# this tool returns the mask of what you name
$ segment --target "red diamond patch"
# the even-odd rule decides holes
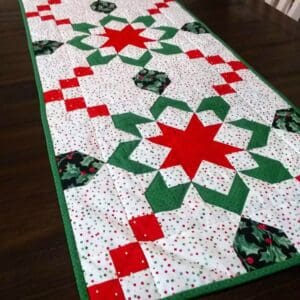
[[[139,216],[141,217],[132,218],[129,222],[135,236],[138,241],[154,241],[156,240],[164,237],[164,235],[161,229],[161,227],[157,220],[157,219],[154,214],[149,214],[151,215]]]
[[[143,252],[143,251],[138,242],[134,242],[109,251],[118,276],[121,277],[126,276],[131,274],[148,268],[148,264]]]

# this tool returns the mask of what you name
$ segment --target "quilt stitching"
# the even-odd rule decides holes
[[[289,265],[298,258],[300,238],[291,228],[296,225],[299,193],[299,114],[255,77],[244,63],[215,43],[216,50],[205,55],[211,45],[198,46],[194,41],[214,43],[209,30],[183,10],[172,0],[157,1],[143,0],[138,8],[130,13],[124,9],[123,1],[79,1],[71,4],[86,8],[85,20],[71,9],[68,18],[61,17],[71,2],[67,0],[50,0],[43,5],[24,0],[26,16],[35,39],[32,46],[37,57],[50,130],[55,141],[54,147],[77,246],[90,299],[102,299],[161,298],[185,291],[210,290],[209,286],[221,286],[232,277],[238,282],[265,272],[276,270],[278,264]],[[39,22],[46,24],[52,19],[58,28],[44,35],[39,32]],[[101,234],[95,234],[93,222],[98,213],[103,217]],[[112,72],[123,64],[122,84]],[[97,246],[106,247],[103,260],[94,252]],[[113,189],[119,201],[109,201],[109,189]],[[196,84],[189,82],[191,75],[202,80]],[[51,75],[49,61],[58,64]],[[258,97],[263,99],[262,111],[258,110]],[[60,65],[59,57],[64,55],[69,60]],[[98,280],[106,271],[111,279]],[[227,255],[217,252],[222,243]],[[93,89],[92,82],[99,84],[103,89]],[[173,22],[169,10],[179,16]],[[100,33],[94,24],[97,18],[100,22]],[[124,105],[118,103],[119,97],[125,97]],[[212,225],[210,218],[214,218],[217,226]],[[137,14],[146,9],[148,15]],[[283,154],[277,152],[282,143]],[[249,95],[249,86],[256,93]],[[290,144],[296,151],[287,150]],[[78,223],[78,212],[83,212]],[[108,236],[112,231],[119,236]],[[161,22],[163,16],[169,24]],[[122,85],[127,88],[117,92]],[[290,213],[290,218],[286,219],[285,213]],[[267,107],[267,100],[274,100]],[[105,190],[105,183],[112,185]],[[180,30],[187,35],[177,34]],[[86,142],[80,146],[80,139]],[[57,40],[56,33],[63,42]]]

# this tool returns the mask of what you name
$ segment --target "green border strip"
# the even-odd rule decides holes
[[[63,221],[69,252],[71,257],[71,261],[73,266],[75,277],[80,297],[83,300],[87,300],[89,299],[81,265],[74,237],[67,206],[58,171],[55,159],[54,149],[51,136],[47,119],[42,87],[35,57],[33,50],[31,37],[30,32],[25,14],[24,6],[22,0],[18,0],[19,5],[25,29],[27,41],[35,78],[40,106],[40,112],[44,133],[46,140],[48,155],[53,176],[60,209]]]
[[[55,154],[46,114],[42,88],[36,61],[33,51],[30,32],[25,14],[24,6],[22,0],[18,0],[25,29],[28,47],[30,55],[37,87],[40,106],[40,113],[48,152],[48,156],[53,176],[59,204],[65,230],[67,242],[70,254],[80,298],[80,299],[85,300],[89,299],[81,265],[78,254],[69,215],[57,168],[55,160]],[[264,268],[243,274],[238,277],[228,279],[208,284],[203,286],[178,293],[164,299],[180,300],[184,298],[189,299],[225,289],[251,281],[300,264],[300,254],[298,256],[283,262],[277,263]],[[288,98],[275,88],[262,76],[258,73],[229,46],[209,28],[193,14],[189,11],[177,0],[176,1],[186,13],[187,12],[196,20],[206,27],[210,34],[220,42],[229,50],[255,74],[260,79],[269,87],[289,104],[297,111],[299,110]]]

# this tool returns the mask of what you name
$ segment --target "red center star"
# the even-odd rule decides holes
[[[242,150],[242,149],[225,144],[214,140],[214,139],[222,124],[211,125],[205,127],[194,113],[186,129],[182,130],[159,123],[157,123],[163,134],[159,136],[148,138],[151,142],[171,148],[170,152],[161,166],[161,168],[165,168],[174,166],[181,165],[191,180],[193,179],[200,165],[203,160],[208,161],[227,168],[234,169],[226,157],[227,154],[233,153]]]
[[[117,52],[119,52],[126,47],[126,46],[131,45],[141,48],[146,48],[145,42],[155,41],[154,40],[144,37],[140,35],[145,29],[134,29],[131,25],[126,25],[122,30],[118,30],[107,28],[103,28],[105,29],[105,33],[99,35],[103,36],[108,37],[108,40],[99,48],[110,47],[114,47]]]

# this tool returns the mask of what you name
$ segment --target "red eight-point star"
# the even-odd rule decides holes
[[[104,34],[100,34],[100,36],[104,36],[109,38],[108,39],[100,48],[109,47],[114,47],[115,49],[118,53],[128,45],[132,45],[141,48],[146,48],[145,42],[155,41],[153,40],[148,38],[140,35],[145,29],[134,29],[131,25],[127,25],[122,29],[120,31],[118,30],[107,28],[103,28],[105,29],[105,33]]]
[[[174,166],[181,165],[191,180],[193,179],[200,165],[203,160],[208,161],[227,168],[234,169],[234,168],[225,156],[228,154],[232,153],[243,150],[242,149],[225,144],[214,140],[214,139],[222,124],[217,124],[208,126],[204,126],[194,113],[186,129],[182,130],[159,123],[157,123],[163,134],[159,136],[148,138],[151,142],[171,148],[170,152],[161,166],[161,168],[165,168]]]

